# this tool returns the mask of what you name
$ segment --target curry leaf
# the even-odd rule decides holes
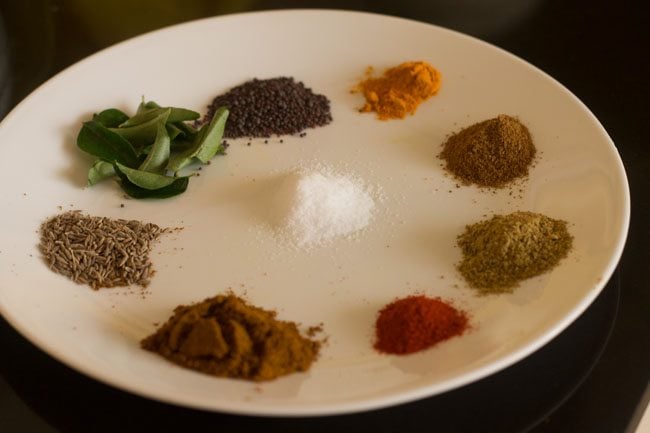
[[[170,123],[165,124],[167,131],[171,141],[175,140],[176,138],[180,136],[180,137],[184,136],[184,132],[179,128],[175,125]]]
[[[215,156],[215,154],[222,148],[222,141],[221,141],[224,131],[226,122],[229,112],[225,107],[222,107],[217,110],[206,131],[200,139],[198,151],[195,157],[204,163],[206,163]]]
[[[143,146],[154,141],[157,133],[159,123],[166,124],[171,111],[170,109],[156,109],[133,117],[121,125],[117,128],[113,128],[110,130],[116,133],[135,144],[139,146]],[[128,122],[139,116],[143,116],[134,123]]]
[[[175,135],[172,139],[172,151],[180,152],[186,150],[191,147],[194,142],[196,136],[198,132],[194,127],[184,122],[177,122],[173,124],[168,123],[167,126],[171,138],[171,134],[172,129],[175,132],[180,131],[181,133]]]
[[[145,123],[162,116],[166,122],[172,109],[167,108],[157,108],[141,112],[135,115],[118,126],[121,128],[126,128],[136,126]]]
[[[120,178],[120,184],[123,190],[130,196],[137,199],[148,198],[168,198],[183,193],[187,188],[189,181],[189,177],[178,177],[170,184],[161,188],[153,190],[142,188],[132,183],[125,174],[119,171],[118,168],[117,173]]]
[[[164,124],[158,123],[158,129],[155,141],[151,147],[144,162],[140,165],[139,170],[154,173],[162,173],[164,170],[170,155],[170,137]]]
[[[103,160],[97,160],[89,170],[88,175],[88,185],[93,185],[107,178],[114,176],[115,172],[113,164]]]
[[[191,163],[194,158],[195,158],[206,164],[222,147],[221,140],[229,112],[225,107],[221,107],[216,112],[210,123],[203,126],[196,136],[192,147],[182,152],[171,157],[167,169],[171,171],[176,172]]]
[[[188,139],[177,137],[171,144],[171,151],[176,154],[178,154],[178,152],[183,152],[193,147],[194,139]]]
[[[208,162],[215,154],[223,152],[224,148],[221,143],[228,112],[224,107],[218,110],[211,122],[198,130],[188,122],[199,119],[199,113],[188,109],[173,107],[162,107],[154,101],[147,101],[143,98],[134,116],[130,117],[118,109],[110,108],[94,114],[92,120],[84,123],[77,137],[77,144],[80,149],[99,158],[88,171],[88,184],[92,185],[114,175],[118,176],[121,187],[129,195],[136,198],[162,198],[174,196],[186,190],[191,176],[169,176],[165,175],[167,169],[171,168],[175,173],[195,159],[204,163]]]
[[[135,126],[149,121],[167,112],[169,113],[165,121],[171,123],[195,120],[200,117],[199,113],[188,109],[173,107],[168,107],[148,108],[146,103],[141,110],[134,116],[119,125],[122,128]]]
[[[155,102],[153,101],[144,102],[144,96],[143,98],[137,109],[136,114],[139,114],[156,108],[160,108],[162,107]]]
[[[169,108],[171,110],[170,115],[168,119],[168,123],[184,122],[186,121],[195,120],[199,118],[200,114],[194,111],[182,108],[174,107],[161,107],[160,105],[153,101],[144,102],[144,99],[139,105],[137,110],[136,115],[147,112],[157,109],[165,109]]]
[[[134,167],[138,166],[139,160],[135,150],[129,141],[107,128],[97,121],[92,120],[84,123],[77,137],[77,146],[84,151],[108,162],[119,162],[127,166]]]
[[[170,123],[183,122],[187,121],[196,120],[200,117],[200,114],[192,110],[185,109],[183,108],[171,107],[171,112],[168,120]]]
[[[178,128],[183,131],[183,133],[187,136],[193,137],[194,136],[198,133],[198,130],[189,124],[182,122],[178,122],[174,124],[174,125]]]
[[[160,189],[173,183],[177,178],[175,177],[167,176],[155,173],[152,173],[127,167],[116,161],[115,166],[116,173],[125,175],[130,182],[139,187],[150,190]]]
[[[114,108],[110,108],[93,115],[93,120],[99,123],[108,128],[113,128],[118,126],[129,119],[128,115],[119,110]]]

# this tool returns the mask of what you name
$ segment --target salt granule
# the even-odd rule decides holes
[[[336,237],[350,234],[366,227],[371,219],[374,201],[359,179],[334,173],[328,170],[301,170],[287,176],[280,189],[275,204],[280,225],[299,247],[309,247],[324,243]]]

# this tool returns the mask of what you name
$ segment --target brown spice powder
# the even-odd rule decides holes
[[[214,296],[196,304],[176,307],[173,316],[154,334],[141,341],[141,348],[158,353],[169,360],[179,365],[215,376],[237,378],[258,381],[269,380],[295,372],[308,370],[319,353],[320,343],[301,336],[295,323],[276,320],[276,312],[264,310],[248,304],[242,299],[232,294]]]
[[[535,158],[536,150],[527,127],[514,117],[502,114],[494,118],[472,125],[449,137],[443,145],[443,150],[438,156],[446,162],[446,169],[465,184],[475,184],[482,187],[490,187],[499,188],[518,178],[527,176],[529,167]]]

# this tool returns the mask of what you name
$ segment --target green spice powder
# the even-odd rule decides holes
[[[469,225],[457,240],[464,258],[458,265],[458,269],[469,285],[483,294],[510,292],[523,280],[545,273],[554,267],[568,254],[572,247],[573,237],[568,233],[566,221],[552,219],[539,213],[525,212],[517,212],[506,215],[497,215],[488,220]]]

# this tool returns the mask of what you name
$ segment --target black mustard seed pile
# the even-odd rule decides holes
[[[276,135],[301,134],[305,129],[328,125],[332,120],[329,99],[323,95],[315,94],[301,82],[296,82],[292,77],[279,77],[265,80],[255,79],[251,80],[231,89],[227,93],[217,96],[208,107],[208,112],[202,122],[208,122],[219,107],[226,106],[229,111],[229,117],[225,129],[224,136],[228,138],[253,137],[262,137],[266,138]]]

